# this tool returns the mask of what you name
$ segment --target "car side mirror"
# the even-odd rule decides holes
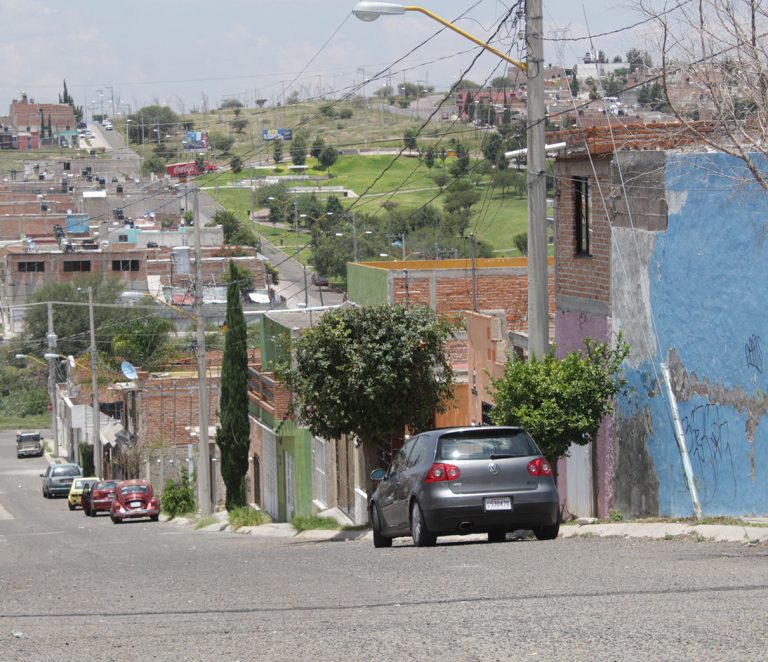
[[[375,468],[370,474],[371,480],[375,481],[379,481],[383,480],[386,476],[386,470],[382,468]]]
[[[38,475],[41,477],[45,477],[45,474],[42,473]]]

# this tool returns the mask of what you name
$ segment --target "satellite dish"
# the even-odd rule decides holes
[[[130,380],[134,380],[138,378],[137,372],[135,368],[131,363],[127,361],[123,361],[121,365],[121,370],[125,377],[126,377]]]

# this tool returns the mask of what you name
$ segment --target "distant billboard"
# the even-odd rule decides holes
[[[209,141],[208,140],[208,132],[192,131],[187,131],[185,135],[184,144],[184,148],[187,150],[204,150],[208,148]]]
[[[262,129],[262,137],[264,141],[270,141],[275,139],[280,138],[285,141],[289,141],[292,140],[292,129]]]

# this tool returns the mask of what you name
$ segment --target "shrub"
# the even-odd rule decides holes
[[[86,443],[79,443],[80,461],[80,465],[85,476],[95,476],[94,455],[94,447]]]
[[[312,515],[308,516],[295,516],[291,521],[292,526],[299,532],[307,530],[317,529],[332,530],[337,530],[341,529],[341,525],[333,518],[323,517],[316,515]]]
[[[267,513],[263,511],[248,507],[240,507],[229,511],[229,524],[236,529],[245,526],[258,526],[264,524],[269,523],[271,520]]]
[[[191,483],[186,471],[182,470],[180,480],[168,479],[161,495],[161,504],[162,510],[172,518],[184,513],[194,511],[196,507],[196,503],[194,487]]]
[[[348,119],[352,118],[353,114],[353,112],[351,108],[343,108],[339,111],[339,115],[338,115],[340,119]]]
[[[527,255],[528,246],[527,243],[527,232],[523,232],[515,235],[513,239],[513,242],[518,251],[524,256]]]

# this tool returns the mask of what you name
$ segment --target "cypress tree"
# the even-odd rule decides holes
[[[221,471],[226,490],[226,506],[227,510],[247,505],[246,494],[246,475],[248,467],[249,432],[247,385],[247,329],[242,307],[240,284],[234,263],[230,261],[229,283],[227,294],[226,334],[221,376],[220,403],[220,423],[216,435],[216,442],[221,452]]]

